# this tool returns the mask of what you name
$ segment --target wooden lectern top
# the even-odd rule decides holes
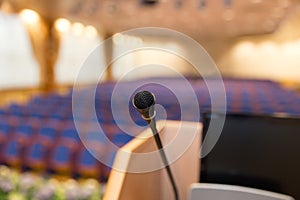
[[[120,149],[117,153],[111,173],[108,182],[106,191],[104,196],[104,200],[164,200],[174,199],[172,188],[168,178],[158,151],[156,145],[153,135],[150,129],[148,128],[138,136]],[[198,181],[200,168],[200,146],[202,125],[199,123],[191,122],[169,121],[158,121],[157,126],[172,172],[174,176],[179,193],[180,200],[185,200],[188,196],[189,185]]]

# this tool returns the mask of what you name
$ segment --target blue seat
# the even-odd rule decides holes
[[[33,132],[33,128],[31,126],[25,125],[21,125],[17,127],[16,128],[15,136],[14,136],[16,139],[17,140],[23,144],[28,144],[26,143],[30,142],[31,136]]]
[[[82,153],[81,155],[81,159],[79,159],[79,162],[86,166],[94,166],[97,162],[97,161],[91,154],[87,149],[85,149],[80,153]]]
[[[8,126],[1,127],[1,124],[0,126],[0,145],[2,146],[6,143],[6,139],[7,140],[9,135],[9,131],[10,127]],[[1,152],[1,148],[0,150]]]
[[[42,152],[43,148],[42,144],[38,143],[35,144],[31,146],[33,147],[31,148],[32,150],[30,154],[30,156],[31,156],[35,159],[42,159]]]
[[[0,113],[1,115],[5,115],[9,112],[5,109],[0,109]]]
[[[52,141],[56,136],[56,132],[55,128],[47,127],[42,127],[41,129],[40,127],[40,131],[39,129],[38,135],[44,138],[45,139]]]
[[[100,143],[105,144],[108,139],[106,135],[103,133],[102,133],[95,131],[91,131],[87,133],[86,138],[89,141],[99,142]]]
[[[10,141],[8,144],[7,151],[8,155],[15,156],[17,156],[19,154],[18,150],[17,146],[18,148],[18,143],[15,141]]]
[[[76,173],[81,176],[95,178],[99,178],[100,173],[101,169],[100,170],[99,162],[86,148],[82,148],[77,157],[79,159],[77,159],[75,164],[76,166]]]
[[[32,134],[33,128],[31,126],[27,125],[21,125],[17,127],[16,128],[16,132],[24,135],[29,136]]]
[[[47,147],[40,142],[34,142],[29,148],[27,153],[25,157],[25,165],[30,168],[38,170],[41,170],[46,168],[47,154]]]
[[[59,144],[53,149],[52,154],[50,158],[50,161],[49,166],[50,170],[58,173],[71,174],[73,170],[72,171],[73,162],[72,164],[74,153],[73,149],[67,144]]]
[[[114,134],[112,138],[112,142],[116,145],[118,146],[122,146],[129,142],[132,138],[133,140],[133,136],[123,133],[116,133],[118,134]]]
[[[77,130],[76,132],[76,129],[66,129],[64,130],[63,130],[61,134],[61,138],[66,139],[70,139],[74,141],[75,142],[81,141],[80,140]]]
[[[0,132],[3,132],[8,133],[10,130],[11,126],[5,122],[0,122]]]
[[[27,110],[25,106],[21,106],[16,104],[11,104],[8,109],[10,113],[17,115],[23,115],[28,113],[28,108]]]
[[[5,147],[3,152],[4,162],[10,165],[15,166],[20,166],[21,162],[22,154],[22,146],[19,142],[15,140],[11,140],[10,142],[9,140]]]
[[[57,149],[56,153],[55,160],[59,162],[64,162],[68,160],[69,160],[69,149],[65,146],[59,146]]]

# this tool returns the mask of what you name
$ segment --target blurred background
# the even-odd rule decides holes
[[[97,161],[84,147],[79,140],[72,117],[72,87],[84,62],[93,50],[100,45],[98,56],[93,56],[89,61],[96,68],[85,73],[77,83],[83,86],[99,83],[96,94],[96,107],[98,114],[98,123],[104,126],[105,134],[115,143],[120,146],[126,144],[133,137],[121,131],[111,117],[111,111],[106,110],[111,101],[111,95],[114,83],[126,75],[127,84],[146,79],[159,78],[180,86],[181,82],[167,70],[149,67],[133,71],[146,63],[150,63],[154,60],[175,69],[189,79],[199,99],[200,108],[210,107],[210,102],[205,84],[198,73],[191,64],[177,56],[155,51],[141,51],[128,54],[111,63],[111,58],[128,46],[138,47],[144,44],[156,44],[181,52],[186,57],[194,51],[174,38],[157,33],[143,38],[121,33],[133,28],[152,27],[168,28],[185,34],[201,44],[216,64],[224,79],[229,111],[260,114],[285,113],[300,115],[299,103],[300,73],[300,5],[298,0],[141,0],[129,0],[125,1],[111,0],[0,0],[0,124],[1,146],[0,163],[13,169],[18,169],[20,173],[29,171],[70,178],[92,178],[104,184],[107,180],[110,169]],[[179,120],[178,102],[165,102],[161,100],[168,114],[168,119]],[[112,163],[114,153],[104,148],[106,144],[97,144],[97,139],[90,139],[92,146],[99,151],[105,151]],[[156,93],[165,95],[165,89],[155,88]],[[99,81],[100,75],[94,72],[103,69],[105,72]],[[110,37],[110,42],[101,43]],[[92,134],[92,128],[88,128],[88,132]]]
[[[80,67],[91,51],[107,38],[114,36],[111,52],[102,51],[97,61],[104,69],[106,54],[112,54],[126,44],[153,43],[164,43],[171,48],[182,49],[183,54],[188,54],[190,50],[177,44],[174,39],[165,40],[162,35],[157,35],[147,39],[133,37],[117,33],[133,28],[152,26],[168,28],[187,34],[202,45],[213,59],[224,76],[250,78],[264,78],[297,83],[299,77],[298,62],[299,50],[299,15],[297,1],[281,0],[275,1],[251,0],[243,2],[223,1],[192,1],[184,2],[175,0],[118,2],[114,1],[88,1],[84,3],[71,1],[57,2],[22,1],[13,0],[9,1],[2,1],[1,6],[1,81],[1,89],[53,87],[57,86],[72,85]],[[157,59],[162,59],[158,55],[140,55],[132,54],[123,58],[123,60],[113,64],[112,68],[107,72],[107,80],[116,80],[137,65],[139,61],[153,56]],[[189,75],[195,72],[189,68],[187,63],[173,64],[177,62],[184,62],[178,58],[170,56],[162,60],[177,68],[185,74]],[[82,82],[90,82],[95,81],[95,77],[91,71]],[[152,75],[150,70],[147,74]]]

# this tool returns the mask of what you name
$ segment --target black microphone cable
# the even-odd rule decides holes
[[[167,157],[163,148],[163,146],[159,135],[156,126],[155,116],[156,114],[154,107],[155,103],[155,95],[148,91],[139,91],[135,96],[132,102],[135,108],[139,111],[142,116],[142,117],[147,123],[151,129],[153,133],[155,141],[160,153],[160,155],[168,175],[170,181],[174,192],[175,200],[179,200],[179,197],[178,192],[172,172],[170,167],[168,163]]]

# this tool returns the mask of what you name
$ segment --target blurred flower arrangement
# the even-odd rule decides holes
[[[50,178],[48,179],[37,174],[27,172],[21,173],[15,170],[9,168],[5,166],[0,166],[0,200],[101,200],[101,193],[102,188],[99,182],[93,179],[87,179],[78,181],[71,179],[60,181],[54,178]]]

